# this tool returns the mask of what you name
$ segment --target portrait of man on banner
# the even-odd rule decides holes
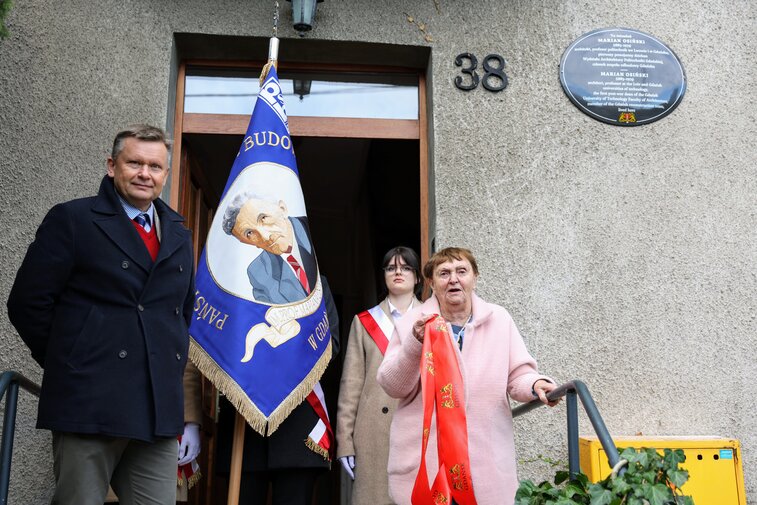
[[[225,289],[239,297],[266,304],[289,304],[303,300],[315,290],[318,270],[309,230],[303,198],[298,185],[288,183],[287,179],[297,179],[292,171],[285,167],[269,163],[259,163],[245,169],[236,180],[219,206],[218,213],[223,216],[222,227],[225,237],[213,230],[208,238],[208,266],[219,284]],[[238,254],[229,254],[234,249],[239,249]]]

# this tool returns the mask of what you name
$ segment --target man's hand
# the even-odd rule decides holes
[[[547,398],[547,394],[552,391],[558,386],[544,379],[538,379],[533,385],[533,390],[541,402],[549,406],[554,407],[560,402],[560,398],[554,401],[549,401]]]
[[[355,459],[354,455],[346,456],[339,458],[339,460],[348,475],[354,480],[355,476],[354,477]]]
[[[201,447],[200,440],[199,425],[196,423],[186,423],[179,447],[178,454],[178,465],[180,466],[189,463],[199,455]]]

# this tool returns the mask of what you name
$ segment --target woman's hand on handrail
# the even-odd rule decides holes
[[[549,393],[558,387],[555,384],[544,379],[538,379],[533,385],[533,390],[541,402],[551,407],[555,406],[560,402],[560,398],[555,400],[551,401],[547,398],[548,393]]]

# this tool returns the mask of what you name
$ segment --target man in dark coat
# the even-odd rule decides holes
[[[52,504],[102,505],[110,482],[122,505],[175,504],[177,452],[176,437],[185,431],[182,379],[188,355],[188,326],[193,310],[194,285],[191,234],[182,224],[183,218],[158,199],[168,174],[168,142],[162,129],[140,125],[117,134],[106,172],[97,195],[60,204],[51,209],[40,226],[20,268],[8,301],[9,318],[44,372],[36,427],[52,430],[56,486]]]

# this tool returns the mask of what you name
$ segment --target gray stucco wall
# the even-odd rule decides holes
[[[714,435],[739,438],[743,445],[743,463],[749,500],[757,500],[757,445],[752,408],[755,386],[757,220],[755,216],[757,123],[754,84],[757,80],[757,6],[752,0],[686,1],[667,4],[652,0],[520,1],[435,1],[328,0],[319,6],[317,27],[309,38],[430,46],[435,213],[437,247],[467,244],[480,259],[480,295],[509,308],[543,370],[560,380],[581,378],[590,386],[612,434]],[[142,121],[166,125],[171,103],[171,51],[174,32],[269,36],[273,1],[57,1],[17,1],[7,21],[12,37],[0,42],[0,259],[0,299],[6,300],[16,270],[43,214],[55,203],[91,193],[105,169],[104,160],[113,135],[122,125]],[[637,128],[615,128],[585,117],[565,98],[558,81],[558,60],[569,43],[586,31],[611,26],[633,27],[662,39],[681,57],[688,79],[688,91],[677,111],[657,123]],[[51,479],[48,435],[31,429],[37,405],[22,395],[12,479],[11,503],[45,503]],[[567,460],[562,408],[534,413],[517,423],[516,443],[521,461],[538,455]],[[455,54],[463,52],[503,54],[511,84],[503,93],[459,92],[452,84]],[[17,369],[38,382],[41,374],[5,317],[0,319],[0,367]],[[520,463],[520,477],[543,478],[545,468],[538,463]],[[406,20],[405,12],[426,23],[432,42]],[[280,37],[294,37],[288,13],[283,12]],[[582,433],[592,433],[582,418]]]

